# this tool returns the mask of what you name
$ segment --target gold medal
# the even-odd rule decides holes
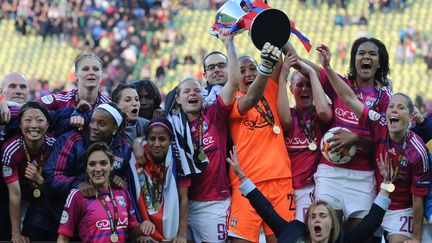
[[[40,189],[36,188],[35,190],[34,188],[33,195],[35,198],[39,198],[41,196],[41,192]]]
[[[317,148],[317,147],[316,143],[312,142],[313,143],[309,143],[308,147],[311,151],[315,151]]]
[[[281,130],[278,126],[274,125],[273,127],[273,131],[275,134],[279,134],[281,131]]]
[[[205,151],[200,151],[198,155],[198,159],[202,162],[207,159],[207,157],[205,153],[203,152]]]
[[[116,233],[112,233],[114,234],[111,234],[110,238],[111,242],[116,243],[118,240],[119,239],[117,234]]]
[[[391,184],[388,184],[387,189],[387,191],[391,193],[392,192],[395,190],[395,185],[393,183],[389,183]]]

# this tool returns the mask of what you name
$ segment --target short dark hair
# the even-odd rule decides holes
[[[93,152],[97,151],[101,151],[105,153],[109,159],[110,165],[112,166],[114,162],[114,155],[112,151],[108,145],[106,143],[102,142],[95,142],[90,145],[85,154],[84,161],[85,161],[85,165],[87,166],[89,157]]]
[[[386,86],[389,84],[387,76],[390,72],[389,60],[389,56],[386,47],[379,39],[373,38],[362,37],[356,40],[355,40],[351,48],[350,65],[348,75],[349,80],[355,80],[357,72],[355,65],[355,61],[357,52],[361,44],[368,42],[370,42],[374,44],[378,47],[378,51],[380,68],[378,68],[375,74],[375,80],[379,82],[381,85]]]
[[[21,122],[22,117],[25,111],[29,110],[30,109],[37,109],[41,111],[46,118],[48,122],[48,124],[51,124],[51,117],[46,106],[38,102],[32,101],[28,101],[30,102],[25,103],[20,109],[18,116],[18,121]]]
[[[114,90],[112,93],[112,101],[117,104],[118,104],[121,98],[121,91],[125,90],[123,89],[128,89],[128,88],[132,89],[137,90],[135,86],[136,85],[130,84],[126,84],[120,83]],[[138,91],[137,92],[138,94]]]
[[[223,53],[219,51],[213,51],[209,53],[203,58],[203,70],[206,71],[206,66],[205,64],[206,60],[209,56],[218,54],[223,56],[226,60],[227,62],[228,60],[227,56]]]

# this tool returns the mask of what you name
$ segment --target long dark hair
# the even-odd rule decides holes
[[[388,86],[389,82],[387,76],[390,72],[389,60],[389,56],[386,47],[379,39],[373,38],[362,37],[356,40],[355,40],[351,48],[350,65],[348,75],[349,80],[356,80],[357,71],[355,65],[356,55],[359,48],[362,43],[370,42],[374,44],[378,47],[378,51],[380,68],[378,68],[375,74],[375,80],[383,86]]]

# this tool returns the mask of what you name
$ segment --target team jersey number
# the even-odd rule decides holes
[[[290,202],[289,210],[291,211],[295,211],[296,210],[295,206],[295,202],[294,195],[292,194],[288,194],[287,197]]]
[[[401,216],[400,219],[401,223],[402,221],[402,226],[401,226],[399,231],[402,232],[406,232],[413,233],[413,227],[412,220],[413,222],[413,217],[409,216]]]

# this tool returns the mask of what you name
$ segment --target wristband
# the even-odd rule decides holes
[[[380,188],[390,193],[394,191],[395,189],[395,185],[392,183],[387,184],[383,183],[381,183]]]
[[[262,74],[266,76],[270,76],[272,74],[273,70],[273,68],[270,68],[266,67],[262,64],[260,64],[258,68],[258,71]]]

